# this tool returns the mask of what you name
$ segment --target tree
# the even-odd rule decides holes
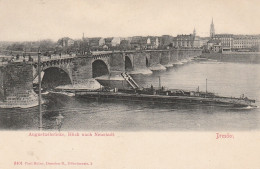
[[[6,47],[8,48],[5,49],[9,50],[14,51],[23,51],[25,49],[25,45],[20,43],[15,43],[13,44],[12,44]]]
[[[39,47],[41,51],[53,51],[55,48],[55,44],[52,40],[46,39],[47,40],[43,40],[39,41]]]

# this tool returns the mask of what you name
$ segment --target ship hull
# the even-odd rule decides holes
[[[242,103],[238,103],[226,101],[222,99],[223,100],[217,100],[213,98],[192,97],[186,96],[176,96],[156,95],[136,94],[121,93],[105,92],[85,92],[79,91],[81,92],[76,92],[76,97],[85,98],[92,100],[103,101],[118,101],[139,102],[147,102],[163,104],[172,104],[174,105],[179,104],[200,105],[207,105],[211,106],[217,105],[221,107],[246,107],[251,106],[250,104]]]

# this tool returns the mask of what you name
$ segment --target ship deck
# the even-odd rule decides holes
[[[219,105],[237,107],[243,107],[251,105],[243,100],[236,98],[221,98],[223,97],[217,98],[200,97],[196,96],[175,96],[159,95],[155,94],[155,95],[146,94],[142,94],[134,93],[136,94],[131,93],[113,92],[106,92],[80,91],[75,91],[76,98],[77,97],[86,98],[98,100],[117,100],[128,101],[132,101],[143,102],[141,101],[150,102],[164,103],[171,104],[177,104],[181,103],[188,104],[198,104],[215,105]]]

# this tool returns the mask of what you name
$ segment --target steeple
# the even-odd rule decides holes
[[[196,29],[194,28],[193,32],[193,36],[196,36]]]
[[[215,31],[214,26],[213,19],[212,17],[212,22],[210,26],[210,38],[213,38],[215,35]]]
[[[83,33],[82,39],[84,42],[85,37],[84,36],[84,31]]]

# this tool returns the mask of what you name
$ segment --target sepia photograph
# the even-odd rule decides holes
[[[6,146],[2,152],[8,155],[0,161],[0,168],[12,169],[37,168],[55,169],[64,168],[141,168],[226,169],[260,169],[256,156],[260,153],[259,135],[260,125],[260,17],[259,9],[260,3],[256,0],[141,0],[96,0],[0,0],[0,122],[1,146]],[[159,161],[153,161],[157,153]],[[51,158],[48,154],[54,154],[55,158]],[[201,158],[197,158],[197,153],[201,154]],[[46,148],[54,150],[50,153]],[[140,158],[143,162],[136,162]],[[174,158],[177,162],[171,163]]]

